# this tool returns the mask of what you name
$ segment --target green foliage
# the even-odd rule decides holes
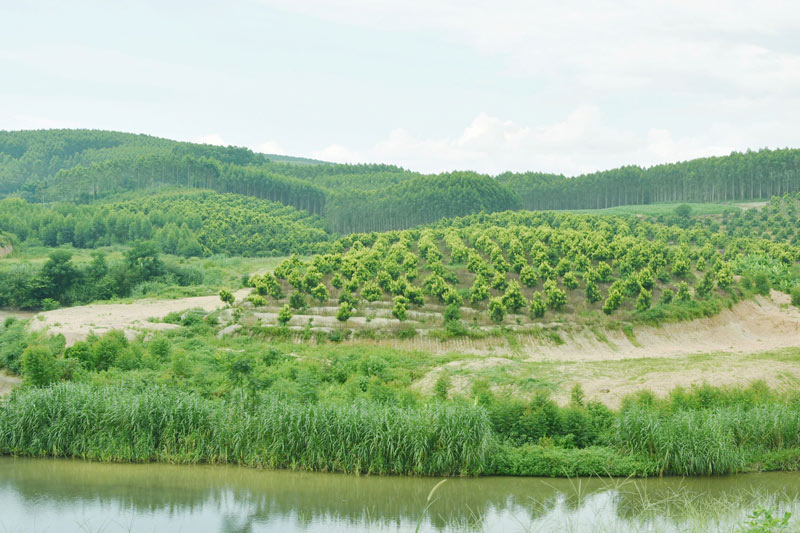
[[[622,293],[616,289],[611,289],[603,305],[602,310],[606,315],[611,315],[618,309],[621,304],[623,297]]]
[[[493,322],[497,323],[501,323],[505,317],[506,309],[501,298],[492,298],[489,302],[488,309],[490,318]]]
[[[765,296],[769,294],[771,287],[770,281],[768,276],[765,272],[761,271],[762,272],[757,272],[753,278],[755,289],[757,293]]]
[[[305,309],[308,305],[306,301],[305,296],[299,292],[295,292],[291,294],[288,305],[293,309]]]
[[[338,321],[344,322],[348,320],[352,315],[352,308],[350,302],[344,302],[340,304],[336,317]]]
[[[800,285],[796,285],[798,286],[793,287],[790,295],[792,304],[798,307],[800,307]]]
[[[513,281],[508,284],[508,287],[502,297],[502,303],[506,310],[513,313],[517,313],[521,309],[526,307],[527,303],[517,282]]]
[[[530,304],[530,311],[531,315],[535,318],[541,318],[545,315],[546,309],[546,305],[541,293],[536,291],[531,299]]]
[[[573,272],[566,272],[563,277],[563,281],[566,288],[570,290],[575,290],[578,286],[578,282]]]
[[[469,475],[486,472],[492,441],[490,425],[482,409],[456,404],[406,408],[361,402],[342,404],[300,403],[269,396],[248,399],[240,396],[227,401],[205,399],[194,394],[163,387],[108,388],[86,385],[61,384],[45,389],[31,389],[12,396],[0,413],[0,453],[36,456],[79,457],[86,459],[141,462],[158,460],[181,463],[225,463],[273,468],[290,467],[310,470],[384,474],[447,475]]]
[[[756,509],[748,516],[742,531],[748,533],[777,533],[785,531],[790,531],[790,521],[792,514],[791,512],[785,512],[782,517],[778,516],[773,516],[773,510],[762,507]]]
[[[57,380],[59,375],[58,366],[56,358],[48,347],[39,345],[34,345],[26,348],[22,354],[21,363],[23,372],[26,382],[34,386],[45,386]]]
[[[278,314],[277,318],[278,322],[281,326],[286,326],[291,319],[293,315],[289,304],[285,304],[281,309]]]
[[[647,310],[650,308],[652,301],[652,293],[646,289],[642,289],[637,299],[636,304],[636,310],[642,312]]]
[[[230,290],[226,289],[221,289],[219,293],[220,300],[225,304],[231,306],[235,300],[234,296]]]
[[[559,288],[554,280],[549,280],[544,283],[544,287],[547,307],[554,310],[559,310],[565,306],[567,301],[565,292]]]
[[[450,375],[444,370],[437,379],[435,383],[433,388],[434,396],[435,397],[442,401],[447,399],[449,391],[452,385]]]
[[[678,286],[678,290],[676,295],[678,302],[687,302],[691,300],[691,297],[688,284],[685,282],[680,282]]]
[[[403,322],[407,317],[407,308],[408,300],[403,296],[396,296],[394,299],[394,305],[392,309],[392,316]]]

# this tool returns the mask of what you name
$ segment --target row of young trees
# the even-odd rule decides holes
[[[506,313],[527,314],[537,320],[549,313],[584,306],[612,315],[619,310],[645,312],[658,305],[660,316],[686,317],[714,312],[713,296],[733,297],[734,275],[743,276],[746,290],[767,291],[772,287],[787,291],[800,283],[800,246],[758,238],[733,236],[717,225],[714,231],[698,219],[688,228],[651,222],[633,217],[562,214],[553,212],[503,213],[476,215],[439,224],[436,228],[351,235],[332,244],[331,253],[318,255],[307,262],[293,256],[270,274],[251,279],[260,296],[287,303],[284,314],[292,307],[304,307],[309,299],[324,302],[338,298],[340,319],[346,320],[361,302],[391,302],[394,316],[404,321],[409,306],[445,306],[445,323],[458,324],[462,306],[472,306],[496,322],[503,322]],[[776,201],[770,209],[786,210],[788,202]]]

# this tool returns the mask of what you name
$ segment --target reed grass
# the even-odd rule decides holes
[[[794,404],[769,403],[750,407],[739,405],[714,407],[703,409],[683,409],[667,412],[644,406],[632,406],[619,413],[614,437],[615,443],[619,448],[635,453],[640,453],[661,461],[663,474],[700,475],[724,474],[743,471],[760,456],[772,451],[800,447],[800,410]]]
[[[437,475],[476,475],[485,471],[493,441],[490,424],[482,409],[461,404],[437,404],[411,409],[359,402],[348,405],[324,404],[301,404],[263,395],[254,404],[249,401],[207,399],[195,394],[164,387],[128,388],[62,383],[41,389],[29,388],[15,392],[0,410],[0,453],[39,457],[50,456],[117,462],[223,463],[273,468],[286,468],[357,473]]]

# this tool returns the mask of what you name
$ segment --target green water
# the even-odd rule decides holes
[[[0,531],[218,531],[241,532],[257,531],[318,532],[353,531],[414,531],[430,491],[438,479],[394,477],[361,477],[214,466],[134,465],[102,464],[65,460],[0,458]],[[423,515],[421,531],[732,531],[757,505],[768,505],[774,509],[800,511],[800,473],[742,475],[720,478],[630,480],[507,478],[450,479],[440,487],[428,512]]]

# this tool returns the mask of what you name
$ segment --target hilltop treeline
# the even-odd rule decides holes
[[[741,153],[734,152],[728,156],[703,158],[684,162],[658,165],[645,169],[634,165],[570,178],[561,175],[534,173],[504,173],[496,180],[517,192],[523,209],[535,210],[558,209],[597,209],[625,205],[635,205],[657,203],[690,202],[704,203],[738,201],[766,198],[800,190],[800,150],[783,149]]]
[[[0,195],[16,194],[32,202],[68,201],[86,203],[120,193],[163,185],[208,189],[256,197],[295,207],[323,217],[330,231],[342,233],[404,229],[448,217],[507,210],[596,209],[623,205],[674,202],[723,202],[761,199],[800,190],[800,150],[789,149],[752,151],[645,168],[630,166],[570,178],[562,175],[537,173],[505,173],[495,177],[469,172],[423,175],[390,165],[341,165],[296,158],[258,154],[246,148],[212,146],[172,141],[144,135],[84,130],[49,130],[43,131],[0,132]]]

